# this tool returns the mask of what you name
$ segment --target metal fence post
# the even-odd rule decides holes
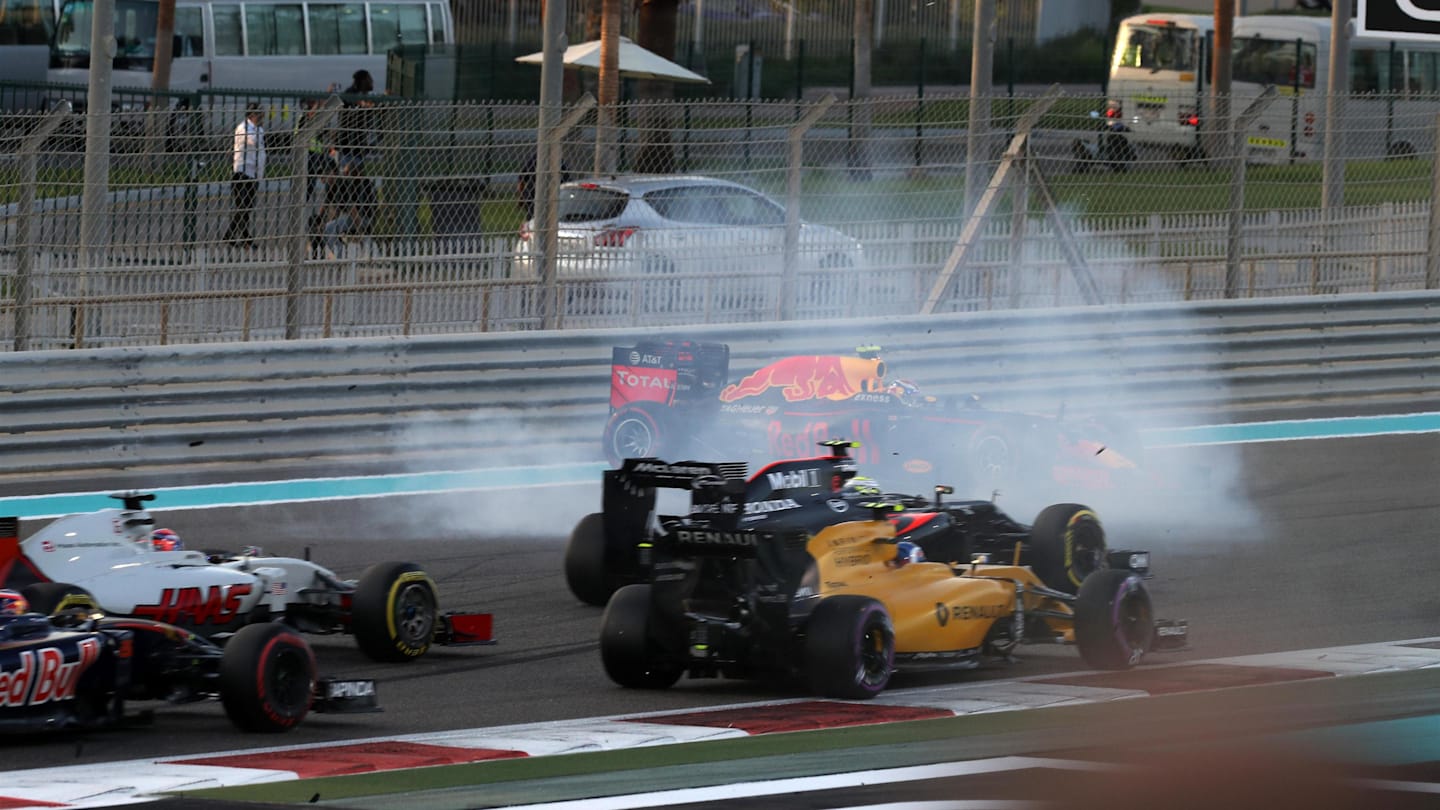
[[[562,167],[562,147],[564,138],[596,104],[596,99],[587,92],[573,108],[550,127],[539,132],[539,147],[546,156],[544,164],[548,173],[547,181],[542,185],[538,161],[535,191],[535,220],[542,249],[541,283],[544,303],[544,329],[563,329],[559,300],[556,261],[558,250],[558,197]],[[540,196],[542,188],[546,189],[547,198],[542,200]]]
[[[966,135],[965,205],[967,214],[977,203],[982,191],[981,165],[983,161],[981,156],[991,124],[991,86],[996,14],[995,0],[979,0],[975,3],[968,118]]]
[[[1435,123],[1434,150],[1432,158],[1432,195],[1429,204],[1428,235],[1426,261],[1425,289],[1434,289],[1440,285],[1440,114],[1437,114]]]
[[[1009,263],[1004,270],[1006,284],[1008,291],[1008,306],[1013,309],[1019,308],[1021,303],[1021,276],[1019,268],[1023,267],[1024,250],[1029,212],[1030,173],[1035,170],[1032,161],[1025,157],[1020,171],[1013,182],[1011,200],[1012,201]]]
[[[833,95],[828,95],[790,128],[787,134],[789,153],[787,172],[786,226],[784,241],[784,259],[782,273],[780,316],[782,320],[794,320],[797,305],[797,270],[799,248],[801,175],[803,160],[803,136],[825,112],[837,101]]]
[[[200,169],[207,164],[203,161],[192,158],[189,163],[188,183],[184,189],[183,204],[182,241],[185,248],[186,259],[191,259],[198,233],[197,225],[198,187],[200,176]]]
[[[1274,85],[1268,87],[1234,119],[1234,131],[1230,134],[1233,153],[1233,173],[1230,185],[1224,295],[1227,299],[1239,297],[1240,287],[1240,265],[1242,250],[1242,228],[1244,215],[1247,147],[1248,142],[1246,134],[1250,125],[1279,96]]]
[[[38,156],[43,143],[71,113],[71,102],[62,100],[47,116],[35,131],[25,139],[21,147],[22,161],[20,177],[20,195],[18,201],[18,235],[15,297],[16,303],[14,351],[27,351],[30,347],[35,233],[35,195],[38,179]]]
[[[339,96],[332,94],[308,121],[302,116],[300,125],[294,129],[294,139],[291,145],[291,182],[287,206],[291,214],[291,238],[287,247],[285,315],[285,339],[299,339],[301,331],[301,297],[303,293],[303,265],[307,257],[310,236],[306,201],[309,151],[308,147],[312,138],[328,126],[343,104]]]

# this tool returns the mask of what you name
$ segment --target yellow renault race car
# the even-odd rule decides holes
[[[647,544],[652,563],[649,582],[623,586],[609,599],[602,623],[600,645],[604,668],[611,679],[624,687],[659,689],[673,685],[680,677],[801,678],[821,697],[869,699],[884,690],[896,669],[975,668],[986,658],[1007,659],[1020,644],[1032,643],[1075,644],[1088,666],[1105,669],[1130,669],[1152,650],[1184,648],[1189,627],[1183,621],[1157,621],[1141,572],[1103,566],[1086,577],[1075,594],[1050,588],[1019,558],[980,553],[967,563],[928,562],[918,544],[896,538],[896,524],[887,517],[902,505],[885,499],[865,504],[870,514],[818,528],[762,529],[748,526],[743,477],[728,477],[744,465],[689,462],[665,465],[669,475],[689,475],[692,505],[688,516],[658,516],[659,528]],[[767,473],[787,473],[796,486],[814,486],[802,469],[814,467],[814,458],[770,465]]]

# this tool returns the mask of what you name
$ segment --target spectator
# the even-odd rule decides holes
[[[362,234],[368,231],[373,221],[378,202],[375,186],[365,174],[363,160],[353,156],[339,155],[336,161],[339,173],[326,187],[326,205],[322,215],[321,240],[327,259],[343,258],[345,236]]]
[[[264,109],[257,103],[251,103],[247,108],[246,117],[234,129],[233,152],[233,171],[231,180],[232,216],[224,238],[227,241],[253,248],[252,218],[259,181],[263,179],[266,159],[263,128],[261,124]]]
[[[307,149],[306,200],[313,199],[316,184],[320,179],[330,177],[335,174],[334,158],[330,149],[324,144],[320,132],[311,135]],[[307,122],[317,114],[323,105],[324,99],[311,98],[304,101],[305,112],[302,121]]]
[[[340,111],[334,144],[340,158],[365,158],[374,137],[371,113],[375,103],[363,97],[374,93],[374,82],[368,71],[361,69],[353,73],[352,82],[344,91],[345,107]]]

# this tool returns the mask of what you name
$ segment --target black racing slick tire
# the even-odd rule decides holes
[[[401,562],[386,562],[372,565],[360,576],[352,601],[352,629],[359,649],[372,660],[393,662],[413,660],[423,655],[430,647],[439,623],[438,599],[435,584],[417,564]]]
[[[52,582],[27,584],[20,592],[28,602],[30,611],[53,616],[67,610],[78,608],[90,611],[98,610],[99,606],[92,594],[82,587],[68,583]]]
[[[855,595],[840,595],[822,599],[807,622],[804,646],[804,669],[811,690],[819,696],[842,699],[870,699],[881,693],[887,686],[894,668],[895,633],[892,621],[883,604],[873,599]]]
[[[1098,669],[1121,670],[1135,666],[1152,647],[1155,632],[1152,602],[1140,576],[1120,569],[1108,569],[1091,574],[1081,587],[1075,602],[1074,636],[1081,655],[1087,664]]]
[[[619,407],[608,420],[603,433],[603,448],[607,461],[617,468],[625,458],[662,457],[666,450],[664,425],[652,408],[643,403],[632,403]]]
[[[273,733],[288,731],[298,725],[308,714],[314,693],[318,669],[312,650],[300,635],[288,626],[278,623],[262,623],[244,626],[225,644],[220,666],[219,685],[222,704],[231,723],[243,731]]]
[[[608,602],[602,620],[600,647],[603,666],[610,679],[622,687],[638,689],[666,689],[673,685],[685,671],[680,661],[669,658],[653,637],[651,586],[643,584],[631,584],[617,590]]]
[[[606,565],[606,540],[604,515],[600,513],[591,513],[580,520],[571,534],[566,547],[564,561],[566,581],[572,593],[582,602],[596,606],[605,606],[619,584]]]
[[[1032,528],[1029,542],[1031,567],[1048,587],[1074,595],[1088,576],[1108,566],[1107,547],[1104,529],[1095,513],[1087,507],[1079,504],[1067,503],[1048,506],[1039,513]]]
[[[970,466],[971,486],[985,490],[1008,490],[1016,480],[1019,462],[1019,449],[1005,432],[991,428],[982,428],[970,439],[966,454]]]

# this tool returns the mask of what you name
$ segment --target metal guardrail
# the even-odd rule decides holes
[[[892,373],[915,380],[931,394],[978,394],[992,407],[1134,414],[1137,421],[1168,424],[1336,410],[1431,408],[1440,389],[1440,293],[1419,292],[1177,305],[1083,308],[721,327],[569,331],[28,352],[0,355],[0,371],[11,393],[3,400],[5,468],[0,480],[33,491],[67,478],[159,477],[172,481],[177,472],[254,477],[257,464],[270,473],[289,466],[318,468],[455,469],[526,463],[596,460],[607,406],[610,347],[653,335],[722,341],[732,345],[732,377],[787,353],[846,353],[859,344],[880,344]]]

